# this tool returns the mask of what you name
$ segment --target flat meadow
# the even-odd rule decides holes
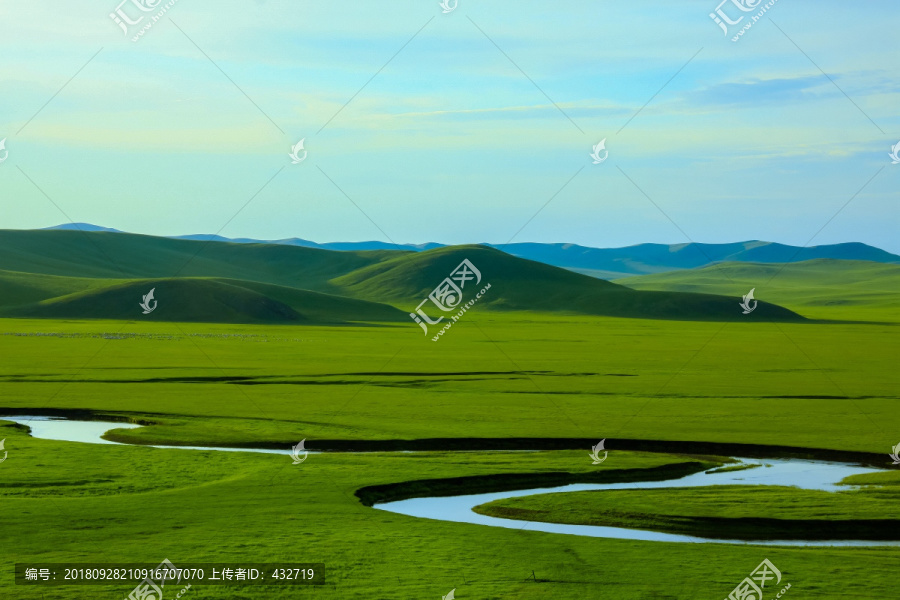
[[[324,587],[266,588],[266,598],[439,598],[454,587],[458,598],[724,598],[764,557],[778,565],[798,598],[890,598],[900,557],[899,548],[798,548],[719,544],[675,544],[592,538],[507,529],[407,517],[370,508],[356,494],[367,486],[491,475],[627,477],[649,468],[717,460],[689,450],[692,442],[709,442],[871,453],[884,456],[898,440],[896,324],[884,318],[874,322],[736,323],[645,320],[527,313],[471,312],[436,343],[409,325],[296,326],[3,319],[0,323],[2,414],[67,414],[132,421],[148,427],[113,430],[107,438],[134,444],[288,447],[305,438],[313,451],[317,440],[409,443],[428,440],[428,452],[324,452],[293,466],[288,456],[71,443],[30,438],[22,427],[0,423],[9,457],[0,467],[0,542],[13,562],[40,561],[222,562],[323,562],[326,566]],[[524,452],[459,451],[464,446],[514,438],[522,450],[548,439],[608,439],[609,460],[592,466],[588,447]],[[132,586],[26,588],[3,583],[2,598],[125,598]],[[195,586],[188,593],[195,598],[258,598],[258,588]],[[616,438],[681,443],[669,453],[616,450]],[[758,513],[777,512],[797,499],[785,492],[759,495]],[[881,474],[877,509],[896,499],[900,476]],[[712,503],[693,505],[689,493],[672,506],[694,516],[712,513]],[[627,496],[608,496],[607,506],[626,502]],[[755,515],[752,491],[743,508]]]

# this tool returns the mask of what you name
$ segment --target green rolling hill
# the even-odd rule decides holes
[[[328,279],[397,255],[398,251],[372,251],[342,252],[273,244],[245,244],[180,240],[162,237],[110,232],[89,232],[69,230],[0,230],[0,268],[11,271],[78,277],[101,278],[221,277],[254,281],[320,291],[329,291]]]
[[[493,288],[479,300],[478,306],[498,310],[526,310],[644,318],[710,320],[740,320],[744,317],[738,307],[738,298],[699,293],[667,292],[638,292],[623,286],[541,263],[518,258],[486,246],[455,246],[435,249],[413,254],[404,254],[333,279],[332,283],[355,297],[370,299],[380,298],[398,305],[415,306],[465,259],[469,259],[481,272],[482,280],[476,291],[489,282]],[[799,320],[799,315],[774,304],[760,302],[758,319],[767,320]]]
[[[837,315],[841,308],[856,310],[900,313],[900,265],[867,261],[822,259],[787,264],[745,263],[725,263],[694,269],[616,279],[617,283],[639,290],[654,290],[735,295],[745,293],[752,288],[756,288],[755,296],[801,311],[805,314],[824,314],[826,309]],[[845,310],[846,316],[851,316],[851,311]]]
[[[660,319],[746,321],[738,306],[739,294],[731,291],[725,296],[689,291],[641,291],[534,261],[518,258],[488,246],[454,246],[422,251],[334,251],[283,245],[193,241],[121,233],[56,230],[18,231],[0,231],[0,291],[0,316],[17,317],[133,319],[142,318],[175,321],[325,323],[410,321],[408,314],[467,257],[482,272],[482,284],[493,286],[478,304],[479,310],[528,311]],[[775,304],[760,302],[751,319],[766,321],[802,321],[800,315]],[[141,296],[156,287],[157,310],[145,317],[137,306]],[[464,299],[474,296],[474,282],[470,282]]]
[[[110,280],[75,277],[68,277],[11,271],[0,271],[0,308],[23,305],[41,301],[68,294],[104,287],[110,285]]]

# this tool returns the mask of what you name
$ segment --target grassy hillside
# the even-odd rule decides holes
[[[737,295],[746,293],[750,288],[756,288],[755,296],[797,310],[808,316],[832,316],[843,315],[848,318],[879,314],[900,313],[900,265],[864,261],[819,259],[787,264],[727,263],[697,269],[617,279],[617,283],[636,289]]]
[[[89,278],[70,277],[0,270],[0,308],[23,305],[77,292],[104,287],[110,284],[110,280]]]
[[[222,277],[270,283],[320,291],[328,291],[328,279],[377,262],[398,253],[382,251],[339,252],[292,246],[269,244],[246,244],[194,241],[122,233],[57,230],[0,230],[0,263],[5,270],[53,275],[96,278],[153,278],[187,276]]]
[[[392,251],[341,252],[280,245],[190,241],[119,233],[59,230],[21,231],[0,231],[0,260],[9,271],[0,273],[0,291],[7,297],[0,302],[6,316],[134,319],[136,300],[157,284],[170,289],[170,297],[179,300],[163,304],[153,318],[172,320],[236,322],[343,322],[349,320],[399,320],[399,312],[383,305],[387,302],[411,311],[467,257],[483,273],[479,288],[490,283],[492,287],[479,304],[479,310],[554,312],[636,318],[747,321],[738,306],[738,294],[729,293],[727,297],[701,293],[642,292],[545,264],[518,258],[487,246],[452,246],[420,252]],[[799,314],[763,301],[752,315],[753,320],[801,320]],[[364,303],[326,301],[309,293],[319,292],[369,301]],[[467,301],[474,295],[472,287],[465,290]],[[174,283],[182,278],[195,279],[182,285]]]
[[[369,299],[384,298],[395,304],[403,304],[413,308],[465,259],[469,259],[481,272],[482,282],[476,286],[473,280],[464,291],[466,301],[489,282],[492,287],[478,302],[479,309],[524,310],[647,318],[682,319],[737,320],[743,318],[736,298],[693,293],[651,292],[636,293],[631,289],[609,282],[529,260],[520,259],[486,246],[458,246],[431,250],[414,254],[406,254],[354,271],[331,281],[352,296]],[[798,315],[781,307],[761,302],[754,318],[760,320],[800,320]]]
[[[99,280],[87,280],[86,289],[47,300],[0,309],[0,315],[10,317],[75,318],[236,323],[340,323],[354,321],[397,321],[409,319],[406,314],[391,306],[273,285],[224,279],[181,278],[122,281],[108,280],[103,288],[96,285]],[[145,316],[138,301],[153,288],[158,308]]]

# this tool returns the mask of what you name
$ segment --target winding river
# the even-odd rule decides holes
[[[714,543],[795,546],[900,546],[900,541],[832,540],[771,540],[767,541],[726,540],[614,527],[575,525],[513,520],[477,514],[472,509],[481,504],[507,498],[547,493],[598,490],[667,488],[676,487],[701,487],[715,485],[764,485],[793,486],[804,489],[834,492],[847,488],[838,484],[847,476],[880,472],[876,469],[843,463],[792,459],[735,459],[747,465],[757,465],[752,469],[692,474],[678,479],[661,481],[600,484],[574,484],[565,486],[457,496],[415,498],[374,505],[375,509],[421,518],[561,534],[643,541],[686,543]],[[102,439],[102,435],[111,428],[136,428],[141,426],[128,423],[72,420],[54,417],[16,416],[1,419],[27,425],[31,428],[31,435],[36,438],[85,443],[112,444],[117,443]],[[290,449],[280,450],[189,446],[151,446],[155,448],[249,452],[290,455]]]
[[[747,470],[713,473],[697,473],[673,480],[642,482],[598,484],[574,484],[565,486],[447,497],[415,498],[375,505],[379,509],[415,517],[552,533],[642,541],[689,543],[715,543],[792,546],[900,546],[900,541],[834,540],[734,540],[702,537],[614,527],[563,524],[505,519],[476,513],[471,509],[485,503],[502,499],[548,493],[599,490],[668,488],[677,487],[699,487],[715,485],[767,485],[794,486],[804,489],[831,491],[848,488],[837,484],[844,478],[851,475],[879,472],[874,469],[832,462],[772,459],[736,459],[745,464],[759,466]]]

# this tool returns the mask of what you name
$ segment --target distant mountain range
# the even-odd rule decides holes
[[[527,311],[655,319],[747,321],[738,306],[737,290],[728,296],[690,292],[637,290],[539,262],[516,257],[486,245],[448,246],[419,251],[377,250],[332,250],[271,243],[231,243],[167,238],[107,231],[87,231],[84,226],[47,230],[0,230],[0,316],[15,317],[142,319],[170,321],[255,322],[288,323],[407,322],[418,331],[409,314],[467,258],[482,272],[481,286],[491,283],[491,289],[478,302],[478,311]],[[760,300],[752,321],[803,321],[800,315],[780,306]],[[153,288],[160,308],[143,317],[137,302]],[[437,308],[429,304],[433,317]]]
[[[900,256],[862,243],[846,243],[807,247],[801,247],[761,241],[749,241],[725,244],[709,244],[693,243],[668,245],[662,244],[642,244],[621,248],[603,249],[591,248],[569,244],[510,244],[503,249],[514,255],[528,258],[604,279],[617,279],[631,276],[698,268],[722,262],[785,263],[822,259],[859,260],[887,263],[900,263]]]
[[[695,268],[722,262],[782,263],[821,259],[864,260],[885,263],[900,263],[900,256],[862,243],[846,243],[806,247],[801,247],[762,241],[748,241],[724,244],[641,244],[620,248],[596,248],[564,243],[515,243],[503,245],[485,244],[515,256],[563,268],[602,279],[615,279],[632,276]],[[183,240],[228,242],[247,244],[274,244],[343,251],[384,250],[426,251],[447,246],[438,243],[410,244],[395,244],[377,241],[317,243],[297,238],[275,240],[235,239],[209,234],[174,236]],[[49,229],[79,229],[83,231],[117,232],[117,230],[81,223],[56,226]]]

